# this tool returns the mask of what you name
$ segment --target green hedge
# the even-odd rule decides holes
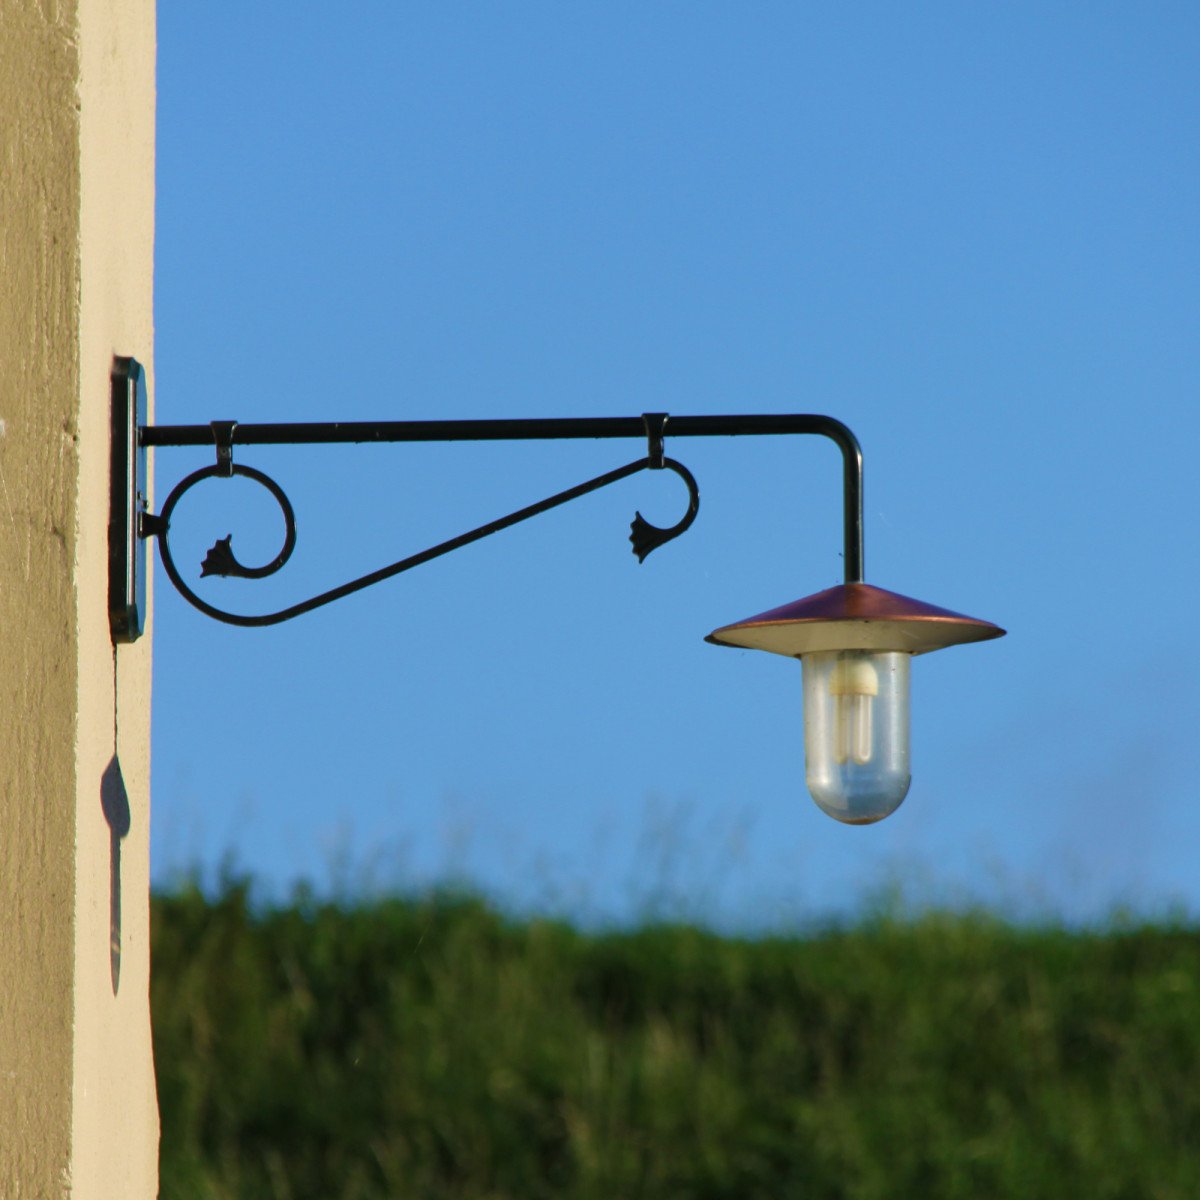
[[[152,999],[162,1131],[162,1196],[167,1200],[634,1200],[913,1200],[1087,1197],[1091,1200],[1196,1200],[1200,1195],[1200,936],[1195,929],[1147,927],[1096,934],[1014,928],[982,917],[928,916],[792,938],[736,940],[678,926],[590,936],[555,921],[509,921],[476,900],[440,897],[256,909],[243,886],[230,885],[214,900],[192,889],[154,897]]]

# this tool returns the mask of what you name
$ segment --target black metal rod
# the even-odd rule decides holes
[[[573,500],[628,477],[649,467],[648,459],[640,459],[533,504],[347,583],[274,613],[259,615],[231,614],[202,600],[184,582],[171,558],[165,554],[162,561],[178,591],[195,607],[209,616],[228,624],[246,627],[262,627],[281,623],[347,596]]]
[[[339,422],[238,424],[232,437],[235,445],[287,445],[532,440],[631,438],[645,439],[646,427],[642,416],[609,418],[505,419],[380,422]],[[669,416],[664,430],[667,437],[818,435],[832,439],[843,453],[844,566],[846,583],[864,581],[863,524],[863,473],[861,448],[853,432],[837,418],[813,414],[764,414],[754,415]],[[141,426],[140,445],[151,447],[212,446],[215,439],[211,425]]]

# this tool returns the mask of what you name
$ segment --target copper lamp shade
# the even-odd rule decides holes
[[[815,652],[844,650],[897,651],[920,654],[957,644],[1003,637],[1005,630],[987,621],[977,619],[863,583],[846,583],[720,628],[704,639],[712,644],[759,649],[791,657]]]

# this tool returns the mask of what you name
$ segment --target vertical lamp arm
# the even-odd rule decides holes
[[[834,418],[825,417],[828,428],[826,435],[836,442],[843,456],[843,502],[845,583],[864,583],[863,482],[863,466],[861,445],[849,427]]]
[[[842,454],[843,466],[843,536],[844,576],[847,584],[864,582],[863,481],[863,459],[861,447],[856,436],[848,426],[835,418],[821,415],[798,418],[803,421],[812,423],[812,427],[803,430],[827,437],[837,445]]]

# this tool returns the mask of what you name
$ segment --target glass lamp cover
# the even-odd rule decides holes
[[[909,761],[910,653],[891,651],[842,650],[809,653],[802,656],[806,773],[807,786],[818,806],[827,814],[846,824],[871,824],[891,814],[905,798],[911,779]]]

